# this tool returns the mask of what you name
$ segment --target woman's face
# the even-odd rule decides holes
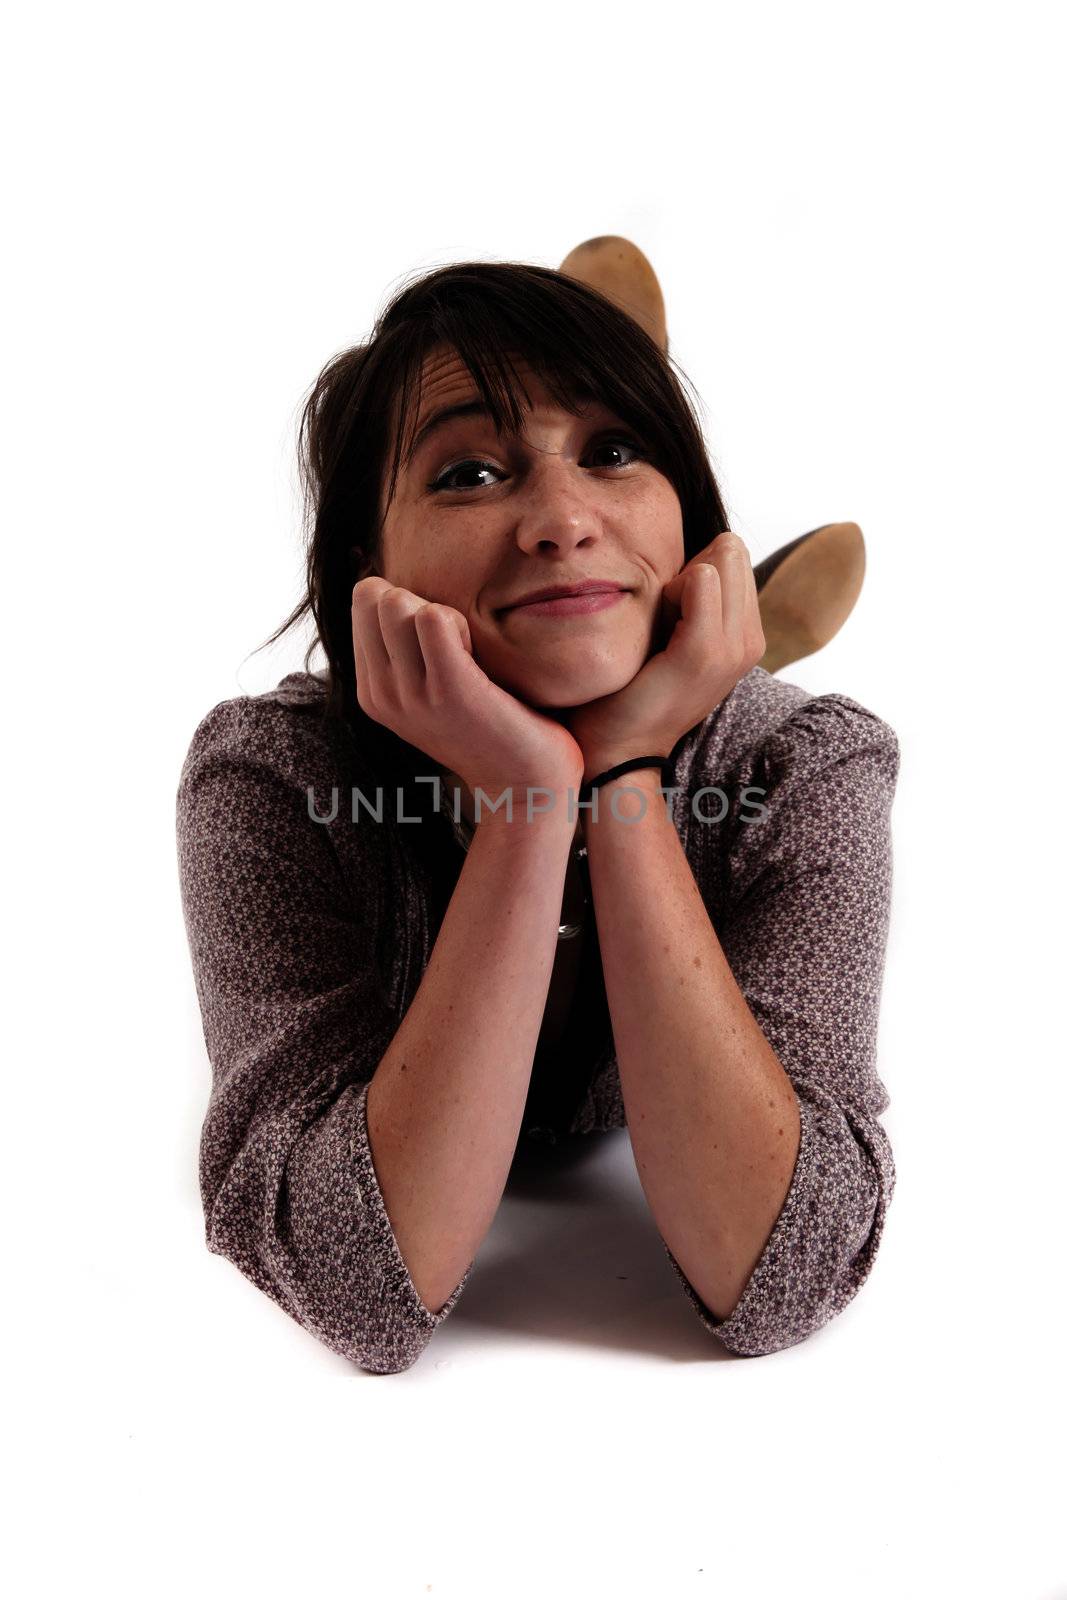
[[[589,400],[581,417],[559,408],[523,359],[513,361],[532,402],[520,437],[498,436],[487,412],[443,420],[423,434],[410,461],[401,465],[396,494],[385,515],[377,570],[387,581],[461,612],[468,621],[475,659],[490,678],[531,705],[544,708],[577,706],[621,689],[636,675],[654,649],[663,587],[684,565],[682,509],[673,485],[642,455],[643,441],[601,402]],[[420,404],[412,439],[445,408],[481,401],[471,375],[454,350],[437,350],[425,360]],[[625,592],[609,606],[582,614],[552,614],[508,607],[535,589],[591,579],[618,583]]]

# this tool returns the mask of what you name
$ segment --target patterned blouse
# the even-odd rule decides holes
[[[177,855],[182,905],[213,1084],[200,1137],[199,1172],[207,1249],[225,1257],[311,1334],[367,1371],[389,1374],[410,1368],[463,1293],[474,1262],[436,1314],[421,1301],[398,1246],[377,1180],[366,1122],[366,1087],[417,991],[465,855],[449,795],[413,777],[445,771],[360,711],[352,721],[323,717],[324,680],[295,671],[266,693],[223,700],[204,716],[191,738],[176,796]],[[800,1144],[788,1195],[740,1300],[728,1319],[715,1319],[664,1244],[682,1287],[710,1334],[739,1356],[767,1354],[800,1342],[846,1307],[871,1271],[896,1181],[891,1146],[878,1118],[891,1102],[876,1069],[877,1028],[891,898],[891,810],[899,767],[899,740],[885,721],[842,693],[814,695],[755,666],[711,715],[681,738],[660,781],[677,787],[671,815],[737,985],[795,1088],[800,1110]],[[583,954],[576,1005],[561,1042],[534,1059],[521,1139],[533,1140],[622,1128],[626,1120],[593,921]]]

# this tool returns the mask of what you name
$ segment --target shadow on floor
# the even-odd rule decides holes
[[[498,1213],[481,1249],[468,1286],[449,1319],[569,1344],[641,1352],[670,1360],[734,1359],[701,1323],[668,1259],[638,1177],[626,1129],[572,1137],[551,1146],[522,1141],[515,1156]]]

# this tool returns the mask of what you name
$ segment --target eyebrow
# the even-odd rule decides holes
[[[474,416],[492,416],[489,407],[482,399],[478,398],[439,408],[418,429],[405,459],[409,463],[413,461],[430,436],[451,421],[461,417]],[[600,397],[583,390],[574,397],[578,404],[602,404]]]
[[[475,415],[490,416],[489,408],[482,399],[475,399],[440,408],[435,412],[420,426],[406,455],[405,460],[411,463],[431,435],[449,422],[457,418]]]

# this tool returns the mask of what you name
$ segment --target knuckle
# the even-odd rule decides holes
[[[384,583],[381,577],[374,575],[358,580],[353,587],[352,594],[353,604],[358,600],[373,599]]]

